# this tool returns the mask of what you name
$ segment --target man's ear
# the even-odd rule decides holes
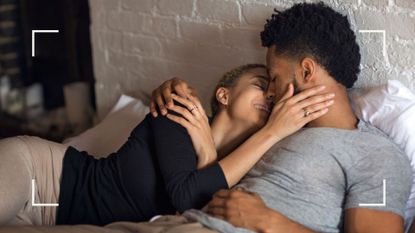
[[[304,83],[315,82],[316,77],[315,72],[316,74],[316,63],[313,58],[308,57],[306,57],[302,59],[300,64],[302,73],[301,76],[304,82]]]
[[[224,87],[221,87],[217,89],[216,94],[216,98],[219,103],[225,106],[229,105],[228,104],[229,98],[229,91],[228,89]]]

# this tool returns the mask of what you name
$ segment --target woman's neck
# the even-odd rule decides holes
[[[211,125],[212,136],[215,144],[218,156],[218,160],[229,154],[234,150],[255,132],[256,128],[248,129],[247,130],[246,125],[239,124],[236,122],[231,120],[229,116],[223,111],[218,113],[214,118]]]

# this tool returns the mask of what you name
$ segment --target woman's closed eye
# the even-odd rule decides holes
[[[266,91],[267,89],[268,84],[264,82],[255,82],[254,85],[255,86],[261,90],[262,91]]]

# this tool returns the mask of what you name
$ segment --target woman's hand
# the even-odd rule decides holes
[[[287,91],[278,103],[276,103],[266,124],[261,130],[267,131],[271,137],[274,137],[276,142],[286,137],[302,128],[306,124],[322,116],[328,112],[328,107],[333,104],[335,95],[333,93],[329,94],[319,94],[326,88],[323,86],[319,86],[307,89],[293,96],[294,88],[292,84],[290,84]]]
[[[197,168],[200,169],[208,165],[217,159],[217,154],[216,149],[213,138],[211,134],[211,129],[209,123],[208,118],[198,98],[190,95],[187,99],[174,94],[172,94],[172,99],[180,103],[186,107],[175,105],[167,106],[168,109],[174,111],[182,116],[178,116],[169,113],[165,116],[171,120],[185,127],[187,131],[191,138],[193,145],[198,157],[198,161]]]

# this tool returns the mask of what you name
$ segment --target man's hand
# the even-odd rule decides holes
[[[171,107],[174,106],[173,100],[171,94],[174,93],[184,98],[189,98],[191,95],[196,97],[196,94],[193,88],[188,85],[186,81],[180,79],[175,77],[175,78],[166,81],[160,86],[154,90],[153,89],[152,95],[150,101],[150,111],[153,116],[156,117],[158,116],[157,109],[158,108],[162,115],[166,115],[167,111],[166,107],[169,106]]]
[[[209,201],[207,212],[213,216],[224,220],[237,227],[245,228],[257,232],[262,232],[283,233],[288,232],[305,233],[314,232],[289,219],[281,214],[267,207],[259,195],[255,193],[246,192],[239,189],[235,190],[221,190],[216,193],[210,203]]]

